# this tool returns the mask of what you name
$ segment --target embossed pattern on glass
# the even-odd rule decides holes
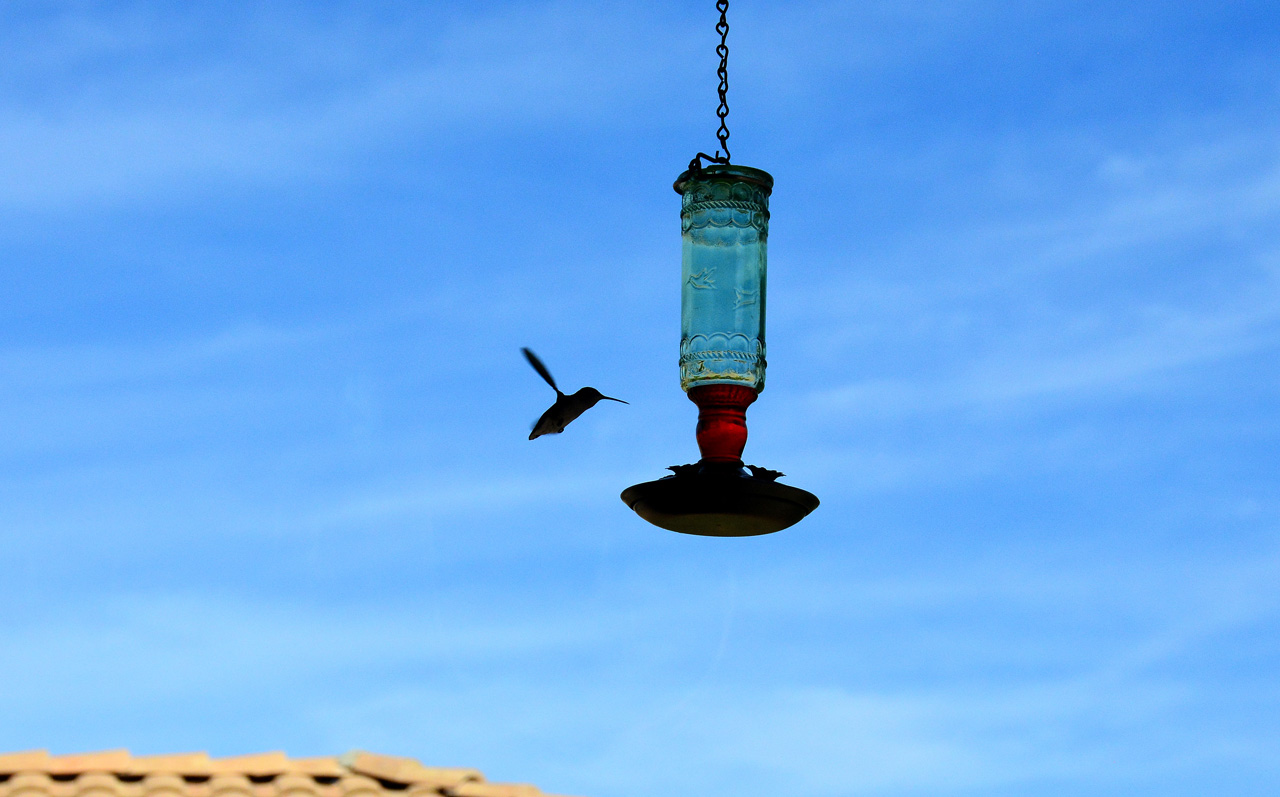
[[[733,172],[752,172],[769,179],[766,173],[735,167],[710,166],[697,178],[682,179],[678,186],[683,189],[682,212],[682,336],[680,352],[681,387],[686,390],[699,385],[732,384],[763,390],[765,373],[765,309],[769,187],[746,181]]]

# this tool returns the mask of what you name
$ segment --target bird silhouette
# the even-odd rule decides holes
[[[528,348],[522,348],[523,354],[537,373],[555,390],[557,397],[555,402],[535,423],[529,437],[530,441],[545,434],[560,434],[566,426],[600,401],[606,399],[628,404],[626,401],[604,395],[594,388],[585,387],[572,394],[566,395],[559,390],[554,379],[546,367],[536,355]]]

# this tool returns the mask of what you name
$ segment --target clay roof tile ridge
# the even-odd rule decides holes
[[[0,774],[14,774],[24,771],[44,771],[50,758],[49,750],[40,749],[0,754]]]
[[[127,772],[133,756],[125,749],[55,756],[51,756],[46,763],[45,771],[52,775],[64,774],[75,775],[93,772],[104,772],[108,773]]]
[[[290,758],[280,751],[213,759],[205,752],[134,756],[122,749],[54,756],[42,749],[6,753],[0,753],[0,776],[40,778],[42,783],[30,797],[76,797],[86,788],[104,789],[118,797],[219,797],[282,797],[286,792],[294,797],[357,797],[392,797],[389,792],[409,788],[409,797],[549,797],[533,785],[488,783],[480,771],[470,768],[425,767],[418,759],[353,750],[339,757]],[[50,778],[74,782],[51,783]]]
[[[427,767],[417,760],[412,758],[376,754],[358,750],[353,750],[339,757],[338,761],[351,772],[391,782],[410,785],[419,784],[429,784],[443,788],[466,782],[484,782],[484,776],[478,770],[467,768],[449,768]]]

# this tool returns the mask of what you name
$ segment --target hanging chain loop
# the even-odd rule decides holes
[[[717,72],[719,77],[719,105],[717,112],[720,122],[717,134],[720,144],[724,151],[724,162],[728,164],[730,157],[728,139],[730,134],[726,124],[726,118],[729,112],[727,100],[728,84],[727,64],[728,56],[727,36],[729,31],[729,26],[727,20],[728,0],[717,0],[717,7],[720,12],[720,19],[715,29],[720,33],[721,40],[716,50],[720,58],[720,64]],[[719,156],[719,150],[715,153]]]
[[[730,152],[728,142],[730,135],[726,121],[730,109],[727,102],[728,82],[727,66],[728,54],[727,37],[729,30],[729,25],[727,20],[728,0],[717,0],[716,4],[721,16],[715,28],[720,35],[720,43],[715,49],[721,60],[717,71],[719,79],[719,104],[716,113],[720,121],[719,127],[716,134],[720,144],[714,157],[699,151],[690,163],[690,170],[697,172],[701,170],[703,160],[713,163],[730,164]]]

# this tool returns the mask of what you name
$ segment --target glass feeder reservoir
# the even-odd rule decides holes
[[[712,165],[697,173],[685,172],[674,186],[682,196],[682,333],[680,351],[680,379],[683,390],[705,385],[734,385],[762,392],[765,381],[765,309],[767,265],[768,203],[774,179],[762,170],[730,165]]]

